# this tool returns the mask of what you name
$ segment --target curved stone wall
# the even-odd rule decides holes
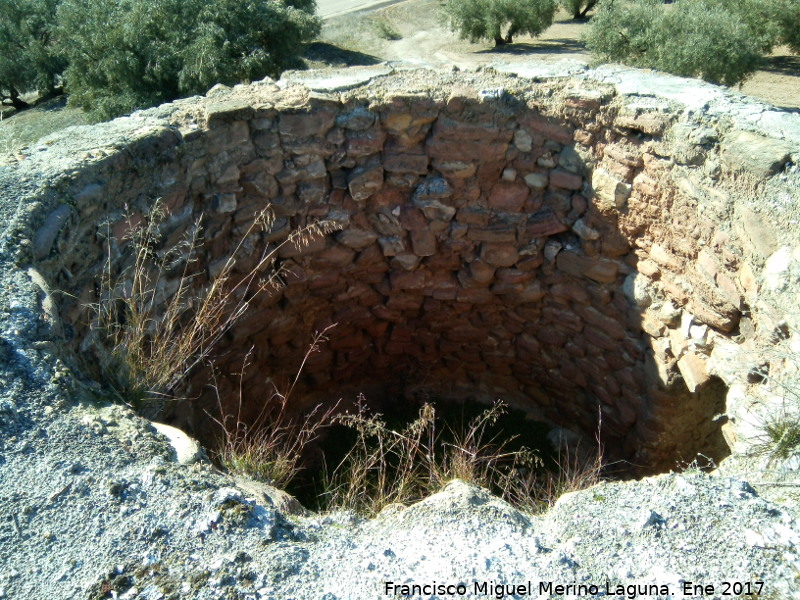
[[[278,246],[294,229],[320,220],[332,223],[336,230],[301,247],[281,245],[274,265],[285,272],[282,289],[255,297],[247,314],[216,348],[217,388],[224,402],[236,405],[244,355],[253,349],[243,381],[246,410],[256,416],[273,383],[292,379],[315,332],[336,325],[303,370],[300,394],[305,405],[362,392],[379,404],[453,398],[502,399],[532,415],[594,439],[599,428],[607,457],[643,472],[667,469],[702,454],[719,461],[732,445],[742,441],[734,411],[748,404],[777,372],[790,373],[792,368],[771,358],[769,350],[796,342],[792,295],[778,282],[797,270],[796,235],[771,222],[797,200],[797,120],[785,115],[790,128],[770,137],[740,116],[695,106],[699,99],[667,86],[649,96],[628,94],[616,75],[538,80],[495,73],[395,72],[382,68],[315,74],[211,91],[206,98],[181,101],[108,124],[108,144],[99,144],[39,196],[46,207],[32,245],[36,267],[51,288],[70,292],[57,299],[65,336],[85,353],[85,303],[95,300],[96,277],[108,255],[119,270],[128,262],[127,218],[143,219],[158,198],[170,213],[161,228],[162,249],[173,246],[201,217],[205,243],[197,258],[197,288],[206,285],[241,241],[235,272],[244,277],[264,252]],[[211,397],[178,408],[175,418],[198,429]],[[208,373],[197,372],[182,392],[189,396],[207,395]],[[260,211],[269,204],[276,218],[267,231],[249,229]],[[165,296],[176,288],[177,276],[164,281]],[[739,400],[725,408],[729,389]]]

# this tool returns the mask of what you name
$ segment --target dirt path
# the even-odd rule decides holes
[[[456,66],[463,69],[498,63],[529,62],[533,60],[545,62],[569,61],[578,64],[589,64],[591,57],[579,40],[587,23],[573,21],[565,14],[560,15],[552,26],[539,38],[518,36],[513,44],[497,50],[492,43],[472,43],[458,38],[442,19],[439,0],[408,0],[370,13],[359,13],[329,20],[323,32],[323,40],[356,53],[352,58],[357,65],[384,60],[405,62],[417,65]],[[764,68],[735,90],[790,110],[800,110],[800,56],[791,55],[786,49],[779,49],[768,59]]]

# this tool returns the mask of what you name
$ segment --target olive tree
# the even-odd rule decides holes
[[[587,17],[588,12],[594,8],[597,4],[599,0],[561,0],[561,4],[564,8],[575,19],[583,19]]]
[[[19,97],[26,92],[39,91],[43,96],[52,95],[58,86],[58,79],[66,63],[54,44],[54,29],[56,9],[59,0],[0,0],[0,100],[4,104],[9,104],[18,109],[26,108],[28,104]]]
[[[448,0],[445,6],[445,12],[453,29],[458,31],[462,38],[475,42],[482,40],[493,40],[497,46],[513,42],[513,35],[524,34],[538,36],[552,24],[556,8],[556,0]]]
[[[599,60],[625,63],[633,66],[657,69],[682,76],[699,77],[711,82],[732,85],[739,83],[752,74],[760,65],[764,52],[769,46],[769,27],[757,29],[732,8],[734,4],[725,0],[679,0],[670,5],[665,5],[659,0],[616,0],[602,3],[598,12],[592,19],[590,29],[584,39],[587,46]],[[758,0],[743,0],[750,3]]]
[[[786,45],[795,53],[800,54],[800,0],[778,0],[773,13],[773,20],[777,23],[778,31],[777,43]]]
[[[300,65],[298,57],[304,45],[318,34],[321,22],[314,14],[314,0],[121,0],[62,0],[58,11],[59,25],[65,54],[70,62],[64,75],[70,103],[88,110],[94,118],[105,119],[184,96],[203,93],[217,83],[231,84],[270,76],[277,77],[283,70]]]

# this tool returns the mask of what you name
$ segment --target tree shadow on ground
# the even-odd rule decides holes
[[[33,105],[41,111],[54,112],[66,108],[68,98],[66,94],[62,94],[57,96],[38,101]]]
[[[328,43],[318,41],[309,44],[303,57],[308,61],[323,63],[328,66],[336,67],[359,66],[366,66],[378,64],[384,61],[381,58],[360,52],[344,49]]]
[[[561,38],[556,38],[529,43],[516,43],[507,44],[489,49],[481,50],[476,53],[480,54],[491,53],[495,54],[518,55],[557,54],[584,54],[587,52],[583,43],[575,39]]]
[[[761,70],[777,74],[796,77],[800,77],[800,56],[793,55],[775,56],[766,57],[761,67]]]

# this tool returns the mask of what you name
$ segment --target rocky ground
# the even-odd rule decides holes
[[[3,465],[0,598],[143,598],[372,599],[403,591],[387,585],[463,585],[464,589],[427,588],[413,598],[490,597],[535,597],[720,598],[735,589],[760,591],[760,598],[794,599],[800,575],[798,524],[784,510],[763,500],[743,481],[694,472],[662,476],[634,483],[605,484],[564,497],[544,516],[525,515],[480,489],[455,481],[438,494],[411,507],[390,506],[372,521],[351,514],[295,515],[275,491],[252,483],[235,482],[204,463],[178,466],[166,441],[126,409],[77,406],[37,393],[3,397]]]
[[[205,461],[187,457],[182,465],[168,439],[124,406],[109,404],[96,385],[75,377],[60,360],[61,351],[52,341],[57,323],[48,312],[49,293],[30,269],[37,249],[48,244],[49,229],[42,222],[67,193],[59,185],[61,174],[114,152],[161,123],[157,112],[93,129],[72,130],[33,147],[14,165],[0,167],[0,485],[0,599],[102,599],[371,599],[397,595],[419,598],[485,597],[626,598],[700,598],[757,597],[786,600],[800,597],[800,526],[788,507],[766,500],[740,479],[691,471],[624,483],[608,483],[563,497],[547,514],[526,515],[479,489],[455,481],[438,494],[410,507],[392,506],[370,521],[349,513],[306,514],[277,490],[222,474]],[[712,87],[671,79],[654,82],[667,96],[712,104],[715,110],[769,124],[770,113],[763,108],[749,108]],[[597,75],[623,89],[643,81],[635,71],[613,70]]]

